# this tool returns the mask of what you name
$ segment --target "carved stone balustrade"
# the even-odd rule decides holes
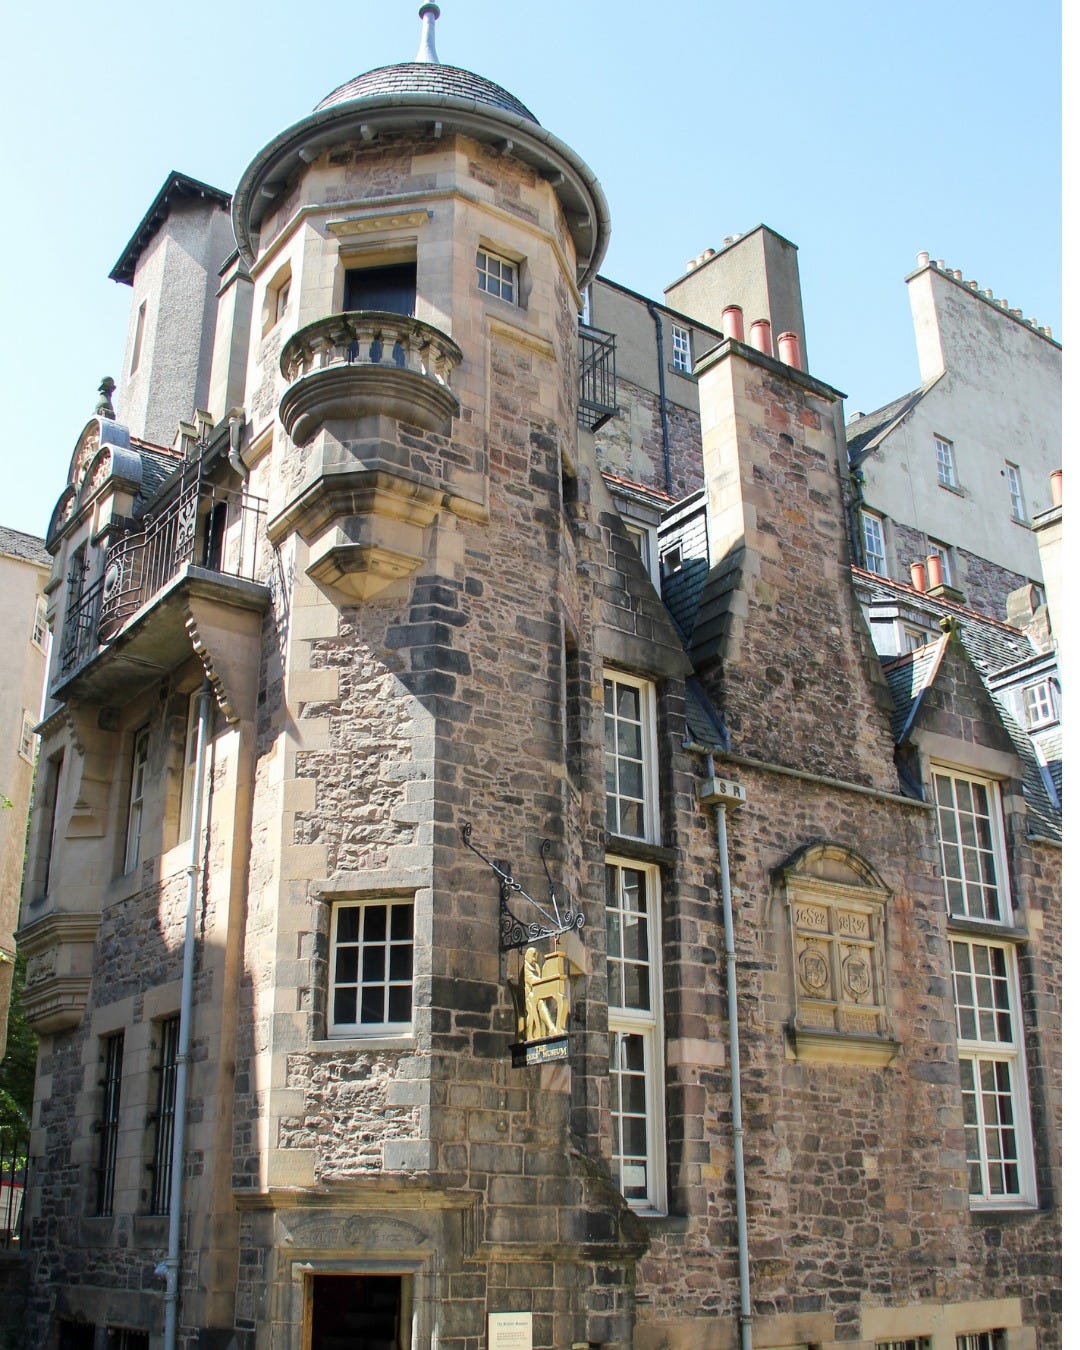
[[[463,357],[460,347],[438,329],[411,316],[379,311],[351,311],[324,318],[302,328],[285,343],[280,359],[280,370],[290,386],[279,404],[279,417],[294,443],[305,446],[327,421],[384,416],[427,430],[447,434],[460,405],[450,388],[450,376]]]

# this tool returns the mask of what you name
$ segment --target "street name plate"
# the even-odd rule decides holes
[[[515,1043],[510,1046],[512,1067],[522,1067],[540,1064],[566,1061],[568,1057],[568,1037],[563,1036],[534,1042],[522,1043]]]

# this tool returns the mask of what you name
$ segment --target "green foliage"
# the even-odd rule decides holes
[[[4,1059],[0,1063],[0,1132],[26,1133],[30,1126],[36,1065],[37,1039],[26,1020],[22,1004],[22,995],[25,979],[25,958],[20,952],[16,957],[9,1016],[7,1049]]]

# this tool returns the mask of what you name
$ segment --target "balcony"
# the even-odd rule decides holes
[[[579,384],[578,425],[594,432],[618,412],[616,396],[615,335],[583,325],[579,325]]]
[[[66,611],[56,677],[50,691],[51,695],[117,702],[157,675],[169,671],[192,653],[191,598],[193,593],[235,608],[262,611],[267,597],[266,587],[255,582],[257,553],[266,518],[266,500],[201,480],[197,464],[188,471],[188,479],[139,530],[126,533],[106,551],[101,578],[79,592]]]
[[[460,405],[450,388],[451,373],[462,360],[461,348],[435,327],[404,314],[364,310],[333,315],[303,327],[284,344],[279,369],[290,385],[279,406],[279,417],[294,443],[305,446],[326,422],[341,419],[353,420],[381,415],[446,435]]]

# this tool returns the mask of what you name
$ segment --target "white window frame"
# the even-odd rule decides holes
[[[1005,925],[1011,922],[1012,914],[1000,787],[999,782],[934,762],[931,766],[936,806],[943,889],[949,917]],[[949,780],[951,801],[944,801],[940,786],[941,780]],[[992,886],[986,881],[986,862],[988,858],[992,861],[994,880]],[[986,811],[978,810],[980,793],[985,797]],[[991,890],[996,892],[996,905],[989,903]],[[963,907],[954,906],[958,897]],[[970,797],[971,809],[966,805]]]
[[[1016,945],[955,932],[949,936],[969,1182],[969,1198],[972,1209],[1033,1207],[1037,1200],[1016,950]],[[1011,1184],[1003,1177],[998,1185],[994,1177],[1010,1169],[1014,1175]],[[1008,1111],[1000,1113],[1000,1104],[1008,1101]],[[1001,954],[1000,961],[989,957],[994,951]],[[993,1108],[997,1119],[988,1116],[988,1106]],[[972,1185],[973,1173],[978,1175],[978,1187]],[[968,954],[958,960],[960,950]]]
[[[673,367],[676,372],[691,376],[693,368],[692,345],[691,331],[687,328],[676,324],[672,324],[672,341]]]
[[[1027,516],[1022,483],[1021,472],[1019,466],[1006,460],[1005,465],[1005,475],[1010,498],[1012,519],[1026,524]]]
[[[684,561],[681,541],[665,547],[661,555],[661,573],[663,577],[673,576],[683,569]]]
[[[483,245],[479,245],[476,252],[476,263],[478,287],[483,293],[491,295],[515,305],[519,304],[520,284],[520,267],[518,263]]]
[[[330,928],[330,956],[327,981],[327,1036],[361,1038],[411,1035],[414,1006],[413,994],[415,975],[415,906],[412,898],[382,896],[369,899],[336,901],[332,906]],[[371,991],[380,990],[383,1016],[379,1021],[364,1019],[362,1001],[364,989]],[[392,990],[409,990],[409,1018],[393,1019],[389,1018]],[[365,940],[367,913],[379,909],[384,910],[384,937],[380,940]],[[365,978],[364,952],[380,950],[383,955],[381,978]],[[354,991],[354,1018],[339,1017],[338,992]],[[356,933],[345,938],[340,935],[342,916],[347,913],[357,913]],[[403,937],[394,910],[408,914],[408,937]],[[401,975],[401,959],[406,948],[408,952],[408,977]],[[343,970],[350,978],[341,978]]]
[[[954,576],[955,572],[950,546],[939,540],[927,537],[928,555],[935,554],[940,558],[943,584],[951,587],[955,586]]]
[[[133,743],[124,872],[129,873],[135,870],[140,860],[141,842],[144,822],[149,752],[150,730],[148,724],[136,731]]]
[[[1022,690],[1022,701],[1024,718],[1027,728],[1033,730],[1058,722],[1059,716],[1055,690],[1051,678],[1044,678],[1034,683],[1024,686]]]
[[[866,570],[884,578],[888,578],[888,568],[885,547],[884,519],[871,511],[861,510],[861,519]]]
[[[47,602],[43,596],[37,596],[31,639],[32,643],[42,651],[46,651],[49,633],[47,617]]]
[[[901,655],[912,653],[920,649],[932,640],[932,635],[926,630],[909,623],[900,623],[900,638],[899,649]]]
[[[612,670],[604,670],[605,790],[608,832],[612,836],[659,843],[659,817],[655,687],[652,682]],[[637,726],[640,754],[618,754],[618,748],[624,727]],[[636,691],[639,716],[635,718],[622,715],[619,694],[620,690]],[[634,804],[640,805],[641,829],[629,831],[621,827],[627,823],[627,812],[632,811]],[[633,791],[634,765],[640,765],[641,795]]]
[[[632,1208],[641,1213],[665,1214],[667,1205],[666,1147],[665,1135],[662,958],[660,919],[660,878],[656,866],[609,854],[606,860],[609,1007],[608,1011],[610,1112],[612,1124],[612,1167],[616,1184]],[[629,871],[639,876],[644,903],[643,922],[637,929],[638,939],[643,929],[647,950],[642,958],[624,939],[634,918],[642,919],[642,910],[626,904],[622,878]],[[626,981],[618,976],[632,967],[644,967],[648,1007],[626,1005]],[[645,1153],[625,1151],[624,1118],[638,1119],[645,1115]],[[623,1110],[622,1088],[628,1079],[643,1078],[642,1100],[633,1104],[637,1109]],[[628,1069],[621,1066],[624,1052],[636,1041],[641,1046],[641,1062]]]
[[[929,1336],[914,1336],[875,1342],[874,1350],[931,1350],[931,1340]]]
[[[638,521],[634,521],[624,518],[623,523],[628,533],[637,546],[639,556],[655,588],[659,591],[659,573],[657,561],[657,533],[656,528]]]
[[[38,738],[34,731],[35,719],[28,711],[24,710],[22,714],[22,719],[20,731],[19,754],[28,763],[33,764],[36,758]]]
[[[959,486],[957,475],[954,443],[946,437],[934,434],[938,484],[942,486],[955,489]]]

